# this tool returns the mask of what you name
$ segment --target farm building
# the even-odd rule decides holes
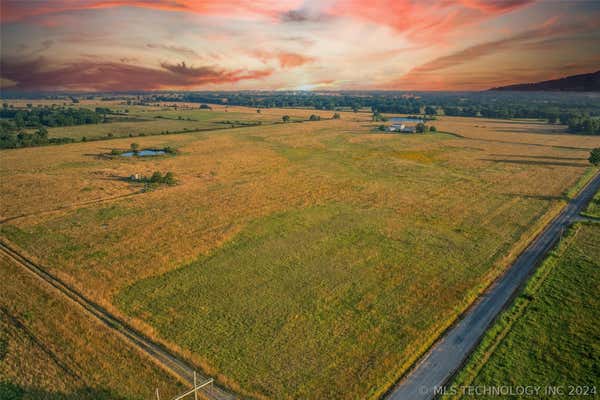
[[[414,126],[407,126],[404,124],[392,124],[386,128],[386,131],[390,132],[409,133],[415,133],[416,131],[416,127]]]

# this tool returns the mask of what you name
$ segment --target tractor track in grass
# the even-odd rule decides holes
[[[196,369],[188,362],[159,344],[153,341],[124,322],[104,308],[88,299],[82,294],[51,274],[43,267],[24,256],[20,252],[4,242],[0,240],[0,251],[8,258],[46,283],[79,306],[89,315],[93,317],[130,344],[146,355],[164,369],[168,370],[174,376],[193,385],[193,374]],[[201,395],[211,400],[232,400],[240,397],[219,386],[214,385],[202,389]],[[205,381],[211,378],[200,373],[196,375],[200,382]]]
[[[112,201],[119,200],[132,197],[138,195],[142,194],[143,192],[138,191],[129,193],[108,197],[84,201],[77,203],[67,204],[53,209],[47,210],[42,210],[34,212],[16,215],[4,218],[5,219],[0,220],[0,225],[16,220],[33,216],[45,215],[73,209],[80,207],[97,204],[108,203]]]

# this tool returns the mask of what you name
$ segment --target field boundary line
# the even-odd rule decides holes
[[[113,201],[127,198],[135,196],[144,193],[139,191],[134,192],[110,197],[95,199],[90,200],[77,203],[73,203],[62,206],[54,209],[48,210],[43,210],[35,212],[17,215],[5,218],[0,221],[0,225],[19,219],[34,216],[56,213],[57,212],[69,210],[75,208],[96,204],[100,204]]]
[[[85,311],[137,349],[147,356],[163,369],[168,371],[177,378],[188,383],[192,383],[195,369],[191,364],[168,350],[162,345],[155,342],[125,323],[102,307],[88,299],[58,278],[47,272],[44,268],[25,257],[2,240],[0,240],[0,251],[19,265],[75,303]],[[210,400],[232,400],[240,397],[219,386],[215,385],[210,391],[205,391],[201,394]],[[199,379],[207,380],[212,377],[198,374]]]

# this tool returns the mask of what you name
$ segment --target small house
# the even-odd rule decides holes
[[[392,124],[386,128],[386,131],[390,132],[409,133],[415,133],[416,131],[416,127],[414,126],[407,126],[404,124]]]
[[[405,127],[405,125],[403,124],[392,124],[386,128],[386,131],[391,132],[402,131]]]

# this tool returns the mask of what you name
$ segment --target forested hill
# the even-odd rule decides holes
[[[593,73],[575,75],[559,79],[545,81],[534,83],[518,84],[493,88],[489,90],[496,91],[562,91],[585,92],[600,92],[600,70]]]

